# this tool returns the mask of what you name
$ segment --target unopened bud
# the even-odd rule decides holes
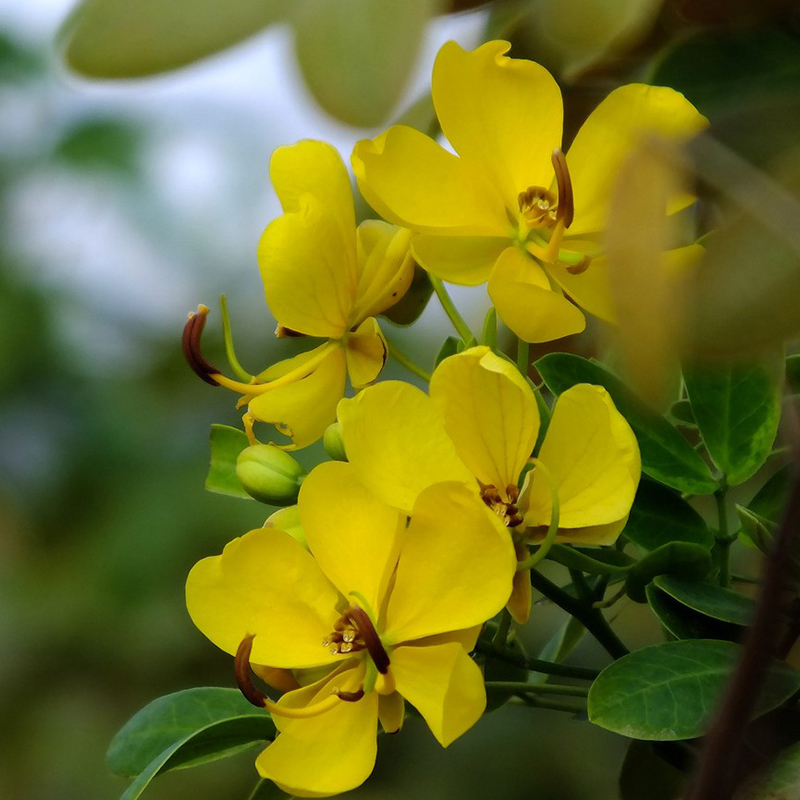
[[[330,458],[339,461],[347,461],[344,443],[342,435],[341,426],[340,422],[334,422],[326,429],[323,439],[323,445],[326,452]]]
[[[293,457],[278,447],[264,444],[257,444],[243,449],[237,458],[236,474],[242,486],[248,494],[258,501],[275,506],[286,506],[296,503],[300,486],[306,475],[305,470]]]

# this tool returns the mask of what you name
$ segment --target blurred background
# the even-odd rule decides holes
[[[258,504],[203,492],[210,423],[238,424],[232,396],[201,383],[183,363],[178,338],[187,312],[203,301],[214,309],[206,340],[210,361],[222,360],[217,296],[227,292],[240,359],[254,372],[287,354],[293,343],[273,340],[274,321],[265,307],[255,254],[259,235],[279,209],[267,176],[273,147],[307,137],[331,140],[346,158],[354,142],[384,128],[359,107],[340,108],[328,95],[328,113],[314,100],[328,92],[308,54],[316,39],[286,24],[273,24],[233,47],[184,68],[134,80],[92,80],[65,67],[56,47],[57,31],[73,8],[72,0],[1,0],[0,5],[0,449],[0,777],[0,797],[18,800],[107,800],[121,795],[127,783],[105,771],[105,750],[112,736],[134,712],[159,695],[198,685],[233,686],[232,662],[195,631],[185,611],[182,587],[191,564],[262,521],[269,512]],[[799,65],[793,3],[698,3],[694,19],[681,4],[641,0],[540,0],[490,4],[458,3],[426,25],[405,59],[411,66],[385,104],[384,118],[394,118],[422,97],[421,114],[435,52],[450,37],[469,48],[494,35],[514,36],[514,55],[534,57],[551,67],[565,87],[571,132],[604,94],[624,79],[646,79],[658,63],[744,153],[761,165],[797,141]],[[415,718],[400,737],[382,737],[376,774],[353,798],[425,797],[434,800],[495,795],[543,800],[611,800],[618,797],[617,778],[627,742],[558,712],[510,706],[494,712],[445,752]],[[147,797],[246,798],[256,781],[252,750],[227,761],[158,777]],[[413,332],[389,325],[387,334],[421,362],[429,365],[449,327],[433,303]],[[618,630],[632,647],[660,640],[661,633],[642,606],[621,605]],[[557,611],[542,604],[529,637],[535,651],[563,622]],[[482,290],[454,292],[477,329],[489,302]],[[607,657],[588,641],[577,650],[576,661],[601,667]],[[92,48],[73,52],[73,67],[92,74]],[[712,52],[713,75],[702,66],[697,53]],[[299,455],[309,468],[321,455],[313,448]],[[95,32],[98,51],[114,47]],[[697,50],[694,35],[713,37]],[[385,376],[410,378],[394,367]]]

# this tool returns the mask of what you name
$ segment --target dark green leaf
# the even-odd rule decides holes
[[[781,468],[773,475],[769,479],[756,494],[747,506],[750,511],[762,518],[774,523],[780,520],[788,495],[791,476],[791,469],[788,465]]]
[[[701,545],[687,542],[671,542],[660,547],[650,553],[638,562],[629,570],[626,582],[626,590],[631,599],[640,602],[646,602],[645,588],[657,575],[676,574],[692,578],[703,579],[712,569],[712,559],[710,551]]]
[[[739,484],[754,474],[770,454],[776,434],[781,410],[781,377],[775,363],[769,363],[765,360],[760,363],[738,364],[730,366],[710,365],[690,368],[684,367],[684,377],[694,416],[709,454],[730,485]]]
[[[150,769],[155,769],[153,775],[168,769],[183,768],[222,758],[256,742],[271,740],[275,734],[275,728],[267,712],[254,709],[237,689],[207,687],[187,690],[159,698],[134,715],[112,740],[107,757],[108,766],[113,773],[129,777],[143,775]]]
[[[420,266],[415,264],[414,274],[411,285],[403,297],[396,303],[382,312],[382,315],[397,325],[409,325],[416,321],[424,310],[433,292],[433,288],[427,273]]]
[[[295,16],[297,57],[309,88],[322,107],[335,117],[351,125],[369,127],[383,123],[394,108],[409,78],[427,23],[439,10],[439,0],[404,0],[402,4],[388,3],[383,0],[305,0],[296,3]]]
[[[230,0],[223,4],[213,0],[183,0],[179,2],[165,2],[161,0],[84,0],[69,17],[59,34],[66,63],[73,70],[91,78],[112,79],[142,77],[177,68],[224,49],[252,35],[267,26],[284,18],[291,7],[293,0]]]
[[[619,780],[620,800],[679,800],[686,780],[686,775],[655,753],[650,743],[634,740],[629,744],[622,767]]]
[[[786,357],[785,372],[786,381],[791,391],[796,394],[800,393],[800,354],[794,354]]]
[[[677,421],[678,424],[690,427],[696,427],[696,421],[692,412],[691,403],[687,400],[679,400],[670,408],[670,416]]]
[[[796,743],[780,752],[776,759],[768,765],[765,771],[758,775],[736,794],[734,800],[800,800],[800,743]]]
[[[213,424],[211,428],[210,442],[211,446],[211,455],[210,468],[204,485],[206,489],[213,492],[246,499],[252,499],[250,495],[245,491],[236,475],[236,466],[239,453],[250,445],[245,432],[227,425]]]
[[[552,353],[538,360],[535,365],[550,390],[557,395],[579,383],[602,385],[609,393],[617,408],[632,427],[640,447],[643,471],[665,484],[683,492],[702,494],[713,492],[716,487],[708,466],[677,429],[643,402],[615,375],[599,364],[572,354]]]
[[[638,487],[629,518],[623,533],[631,541],[647,550],[654,550],[663,545],[675,541],[680,541],[698,544],[710,549],[714,543],[714,537],[703,519],[689,504],[673,491],[655,482],[643,480]]]
[[[735,641],[741,638],[742,628],[703,616],[677,601],[668,594],[660,590],[653,581],[645,589],[646,598],[651,610],[668,633],[677,639],[718,639]]]
[[[606,668],[594,682],[589,692],[588,709],[590,720],[601,727],[634,739],[669,741],[688,739],[702,735],[722,696],[730,674],[741,651],[739,646],[730,642],[706,640],[684,640],[645,647],[619,659]],[[783,663],[774,663],[756,704],[756,716],[766,713],[781,704],[800,689],[800,674]]]
[[[719,620],[741,626],[749,626],[754,610],[754,601],[735,591],[700,581],[691,580],[675,575],[662,575],[654,578],[654,585],[684,605],[706,616]]]

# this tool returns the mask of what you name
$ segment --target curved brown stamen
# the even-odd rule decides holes
[[[387,674],[390,664],[390,659],[369,617],[364,610],[357,606],[353,606],[345,612],[345,616],[349,618],[357,628],[363,642],[378,671],[382,674]]]
[[[569,228],[573,221],[574,215],[574,200],[571,180],[567,165],[566,159],[564,153],[559,149],[555,149],[552,155],[552,162],[558,188],[558,196],[557,215],[559,219],[563,219],[565,227]]]
[[[182,345],[185,358],[191,369],[203,380],[213,386],[219,386],[218,382],[211,375],[220,373],[218,369],[212,365],[203,357],[200,346],[200,342],[209,310],[205,305],[199,305],[197,312],[190,313],[182,333]]]
[[[336,690],[334,693],[341,700],[347,702],[356,702],[364,697],[365,692],[362,688],[355,692],[349,692]]]
[[[256,688],[252,680],[250,668],[250,658],[254,634],[249,634],[243,639],[238,648],[235,658],[234,667],[236,680],[238,687],[244,696],[250,703],[259,708],[265,708],[268,699],[265,693]]]

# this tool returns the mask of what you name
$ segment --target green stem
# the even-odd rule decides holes
[[[456,331],[466,344],[475,338],[469,327],[455,306],[444,285],[442,280],[430,274],[429,276],[430,281],[443,309],[453,325]]]
[[[728,532],[727,507],[726,508],[727,486],[723,485],[714,493],[718,515],[718,532],[716,538],[716,550],[719,568],[719,584],[725,588],[731,586],[730,563],[730,548],[732,540]]]
[[[551,517],[549,527],[545,537],[537,551],[526,559],[518,563],[517,571],[533,568],[546,558],[556,539],[559,527],[559,503],[558,488],[549,470],[536,458],[531,458],[528,462],[534,464],[537,471],[541,473],[548,485],[551,497]]]
[[[517,365],[518,369],[523,376],[527,378],[529,373],[530,359],[530,344],[518,338],[517,345]]]
[[[534,570],[530,572],[531,585],[547,598],[580,621],[586,628],[613,658],[617,659],[629,653],[628,649],[612,629],[600,610],[586,605],[550,581],[540,573]]]
[[[475,648],[480,653],[518,668],[534,672],[568,678],[573,678],[592,681],[599,675],[599,671],[587,668],[571,666],[525,656],[520,653],[508,650],[490,641],[480,638]]]
[[[220,294],[220,307],[223,326],[223,333],[226,356],[231,369],[240,381],[247,383],[252,382],[253,376],[242,367],[235,353],[227,304],[227,299],[225,294]]]
[[[501,615],[497,630],[492,640],[493,644],[503,647],[506,645],[512,620],[510,612],[504,608]]]
[[[539,697],[523,693],[515,696],[524,704],[536,708],[551,710],[561,711],[574,714],[581,714],[586,712],[586,706],[552,699]]]
[[[407,356],[392,342],[386,339],[390,355],[401,365],[413,374],[425,381],[430,383],[431,374],[415,363],[411,358]]]
[[[507,690],[514,693],[521,692],[537,695],[542,694],[581,697],[586,697],[589,691],[587,687],[550,684],[545,683],[537,684],[522,682],[490,681],[486,681],[485,685],[487,689],[492,689]]]

